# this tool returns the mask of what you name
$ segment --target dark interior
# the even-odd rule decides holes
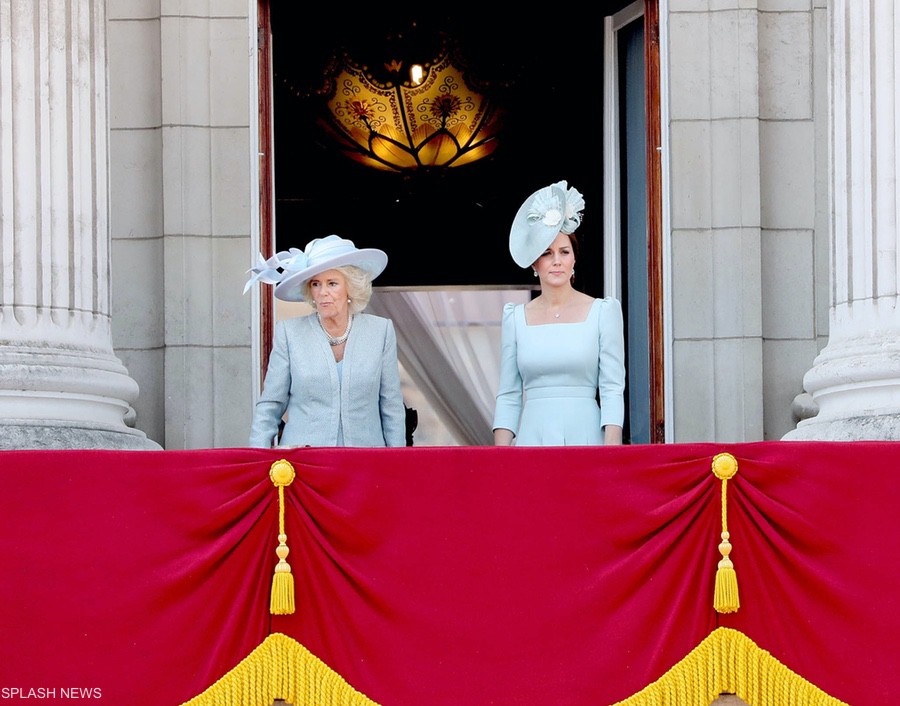
[[[532,285],[531,272],[517,268],[508,253],[508,228],[521,202],[536,189],[564,178],[585,195],[577,286],[595,296],[602,292],[602,168],[603,20],[544,10],[489,10],[464,16],[435,10],[375,16],[347,8],[338,21],[316,22],[299,3],[273,0],[271,7],[275,160],[275,247],[303,247],[310,239],[334,233],[353,240],[358,247],[382,247],[389,255],[389,266],[376,282],[380,286]],[[443,37],[455,42],[483,93],[502,109],[504,116],[497,150],[487,159],[457,168],[401,174],[387,173],[358,164],[337,151],[333,141],[316,122],[320,111],[324,110],[323,76],[331,61],[343,51],[372,66],[381,65],[386,54],[424,54],[439,46]],[[629,3],[620,1],[600,5],[602,14],[609,14]]]

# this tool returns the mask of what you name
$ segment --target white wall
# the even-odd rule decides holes
[[[808,0],[721,0],[714,2],[670,0],[666,26],[669,55],[662,58],[669,73],[673,357],[674,441],[749,441],[779,438],[794,426],[790,403],[802,389],[802,377],[816,353],[827,317],[827,242],[825,165],[823,11]]]
[[[114,349],[140,387],[140,394],[134,406],[137,415],[136,427],[164,446],[165,396],[163,366],[164,354],[163,253],[162,136],[160,68],[160,29],[159,2],[128,2],[124,0],[108,0],[108,43],[110,127],[110,227],[111,233],[112,329]]]
[[[163,0],[159,2],[109,1],[111,146],[114,295],[114,345],[141,386],[136,425],[169,449],[245,446],[251,394],[250,298],[241,296],[250,251],[251,209],[251,112],[256,110],[249,77],[255,68],[248,0]]]

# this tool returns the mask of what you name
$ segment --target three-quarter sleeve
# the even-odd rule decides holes
[[[502,316],[500,373],[493,425],[493,429],[508,429],[516,435],[522,408],[523,390],[522,378],[518,367],[515,316],[516,304],[508,303],[504,305]]]
[[[271,447],[276,436],[284,413],[287,408],[291,383],[290,362],[285,322],[278,322],[275,327],[272,350],[269,358],[263,391],[256,405],[251,426],[249,446],[267,448]]]
[[[625,371],[624,327],[622,311],[620,302],[611,296],[600,301],[599,328],[599,381],[598,386],[601,408],[601,428],[609,424],[623,426],[625,414],[624,407]]]
[[[384,440],[387,447],[400,447],[406,445],[406,432],[405,409],[402,396],[398,360],[396,332],[392,320],[386,320],[386,327],[382,357],[382,364],[379,406]]]

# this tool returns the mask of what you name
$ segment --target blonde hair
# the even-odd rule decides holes
[[[368,272],[354,265],[346,265],[332,268],[342,274],[346,282],[348,294],[350,299],[349,310],[350,314],[357,314],[363,311],[369,303],[372,293],[372,278]],[[310,292],[310,277],[300,286],[303,300],[312,303],[313,299]]]

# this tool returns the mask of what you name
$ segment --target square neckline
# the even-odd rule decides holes
[[[533,328],[548,326],[571,325],[580,325],[588,322],[590,318],[595,306],[600,299],[595,297],[592,302],[584,319],[576,322],[552,322],[529,324],[527,318],[525,308],[527,304],[520,304],[523,322],[526,327]]]

